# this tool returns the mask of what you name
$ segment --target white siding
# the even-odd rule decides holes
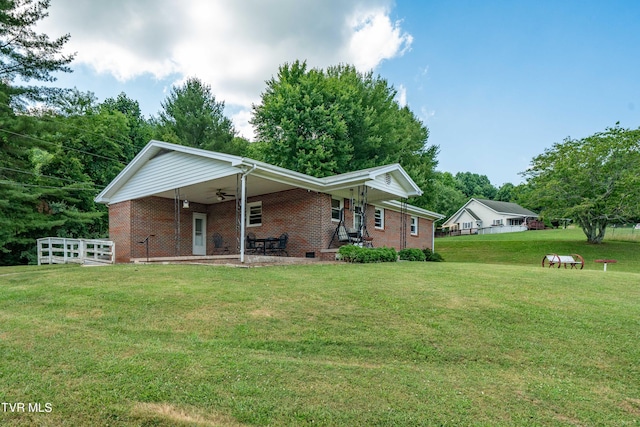
[[[170,152],[152,159],[142,166],[139,171],[114,194],[110,201],[112,203],[144,197],[170,190],[226,176],[237,174],[240,170],[225,162],[184,153],[176,152]]]
[[[373,182],[366,183],[370,186],[386,192],[403,196],[407,194],[407,189],[403,187],[399,180],[394,177],[393,173],[386,174],[382,174],[377,176]]]

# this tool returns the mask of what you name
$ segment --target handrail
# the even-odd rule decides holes
[[[38,265],[47,264],[64,264],[68,263],[91,264],[111,264],[115,263],[115,245],[112,241],[97,239],[82,239],[51,237],[37,239],[37,253]]]

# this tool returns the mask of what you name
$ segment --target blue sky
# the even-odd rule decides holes
[[[145,115],[156,115],[172,84],[180,83],[185,77],[196,76],[210,84],[219,101],[226,101],[227,112],[243,135],[250,137],[250,105],[258,101],[265,81],[277,72],[278,64],[304,58],[313,66],[324,68],[342,62],[353,63],[362,70],[372,69],[399,90],[398,100],[407,104],[430,130],[429,143],[440,146],[438,170],[454,173],[465,171],[486,175],[496,187],[508,181],[517,184],[532,158],[565,137],[580,138],[601,131],[619,121],[622,127],[640,127],[640,1],[425,1],[397,0],[347,1],[245,0],[239,1],[151,0],[96,2],[89,0],[52,0],[49,17],[43,24],[43,30],[53,36],[68,32],[72,36],[69,48],[77,53],[73,74],[61,76],[57,84],[95,93],[100,101],[124,91],[129,97],[139,101]]]

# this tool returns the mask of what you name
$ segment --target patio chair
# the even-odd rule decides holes
[[[251,232],[247,234],[246,239],[246,243],[245,252],[252,253],[257,253],[261,251],[261,248],[258,247],[255,234]]]
[[[214,253],[219,254],[224,253],[228,254],[230,252],[228,244],[224,242],[223,238],[221,234],[217,232],[213,234],[214,252]]]
[[[286,233],[282,233],[278,239],[275,243],[275,244],[267,248],[267,252],[279,255],[286,254],[286,256],[289,256],[287,251],[286,248],[288,241],[288,234]]]
[[[287,243],[289,240],[289,235],[286,233],[282,233],[279,238],[267,247],[267,253],[278,255],[286,254],[288,256],[290,255],[287,251]]]

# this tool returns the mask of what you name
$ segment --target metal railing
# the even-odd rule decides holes
[[[81,239],[50,237],[37,239],[38,265],[45,264],[64,264],[68,263],[89,264],[113,264],[115,261],[115,247],[114,242],[106,240],[92,239]]]

